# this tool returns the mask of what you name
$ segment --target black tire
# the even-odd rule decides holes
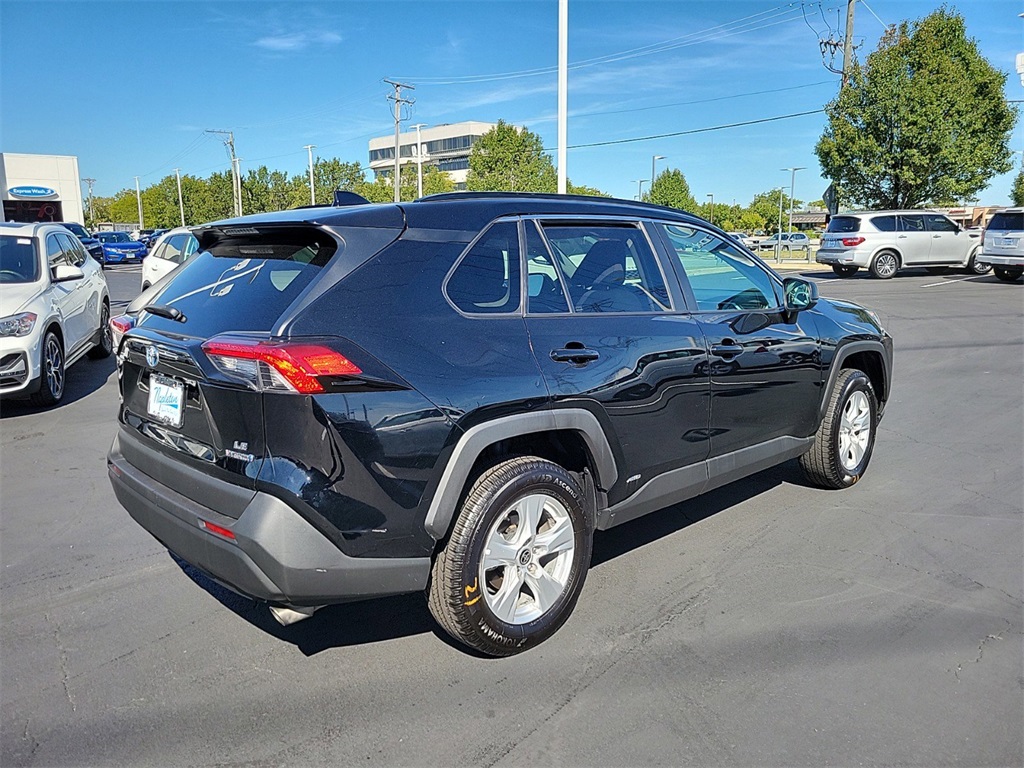
[[[112,333],[109,321],[110,319],[109,306],[105,301],[101,309],[100,324],[100,334],[101,340],[99,344],[90,349],[87,354],[90,359],[103,359],[109,357],[112,352]]]
[[[998,267],[994,267],[994,274],[999,280],[1007,282],[1013,282],[1021,278],[1022,274],[1024,274],[1024,270],[1011,268]]]
[[[964,270],[967,274],[980,275],[987,274],[992,268],[993,265],[977,261],[978,251],[972,254]]]
[[[850,277],[854,275],[858,272],[859,268],[856,266],[839,265],[837,264],[832,266],[833,273],[842,278]]]
[[[864,372],[854,369],[845,369],[840,372],[832,391],[826,413],[818,428],[812,448],[799,459],[800,465],[808,481],[817,486],[829,489],[841,489],[853,485],[863,476],[871,457],[877,429],[877,400],[870,380]],[[859,400],[858,392],[864,397],[870,429],[860,455],[846,453],[841,446],[844,428],[844,411],[856,407]]]
[[[510,656],[539,644],[561,627],[573,610],[584,583],[591,557],[594,522],[583,492],[576,480],[564,468],[541,458],[531,456],[508,459],[482,473],[465,498],[450,535],[434,561],[428,593],[429,609],[442,628],[459,642],[490,656]],[[513,588],[515,597],[507,602],[512,608],[513,624],[497,616],[490,603],[497,602],[508,571],[505,566],[481,570],[485,545],[500,536],[508,541],[510,553],[523,544],[509,566],[521,585]],[[573,550],[551,555],[537,554],[536,544],[543,546],[541,538],[530,533],[531,525],[518,530],[525,517],[525,500],[543,498],[537,518],[542,537],[549,522],[552,533],[560,517],[562,526],[571,525]],[[561,581],[550,578],[547,568],[565,577],[559,593],[539,615],[530,618],[530,610],[540,610],[540,598],[531,605],[531,583]],[[524,610],[524,621],[516,622],[516,614]],[[504,531],[499,527],[511,520],[517,520]],[[542,580],[526,574],[542,574]]]
[[[64,348],[59,337],[53,330],[48,330],[45,334],[41,348],[40,375],[40,386],[38,391],[31,396],[31,400],[34,405],[42,407],[50,407],[58,404],[63,397],[65,388]]]
[[[899,268],[900,262],[898,255],[892,251],[883,251],[878,253],[872,262],[870,269],[872,273],[876,278],[883,279],[890,279],[895,275]]]

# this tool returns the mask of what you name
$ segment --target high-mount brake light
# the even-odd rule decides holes
[[[861,244],[866,241],[864,237],[859,236],[857,237],[848,237],[842,238],[842,245],[849,247],[853,247]]]
[[[317,394],[325,391],[318,376],[350,376],[362,374],[362,370],[341,354],[323,345],[297,342],[271,342],[231,337],[216,337],[202,343],[202,349],[214,364],[225,374],[240,380],[257,390],[293,391],[303,394]]]

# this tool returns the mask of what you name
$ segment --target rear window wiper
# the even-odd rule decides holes
[[[141,311],[148,312],[155,315],[183,323],[187,321],[186,316],[178,308],[167,305],[152,304],[143,307]]]

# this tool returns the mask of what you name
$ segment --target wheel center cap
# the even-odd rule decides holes
[[[521,550],[518,556],[518,561],[521,566],[526,566],[531,562],[532,558],[532,552],[530,548],[525,548]]]

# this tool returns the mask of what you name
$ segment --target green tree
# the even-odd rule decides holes
[[[748,209],[749,213],[761,218],[764,224],[754,229],[763,229],[770,234],[774,234],[779,231],[779,220],[780,198],[781,196],[782,216],[782,227],[784,231],[788,226],[788,214],[790,207],[790,197],[781,190],[775,189],[755,195]],[[800,206],[802,201],[794,198],[793,203],[794,209]]]
[[[317,159],[314,165],[314,176],[316,201],[318,205],[329,205],[333,203],[333,195],[336,190],[351,191],[357,191],[365,182],[365,171],[359,162],[346,162],[336,158]],[[303,181],[304,200],[296,205],[309,205],[308,174],[304,174]]]
[[[286,173],[277,170],[272,171],[264,165],[248,171],[242,181],[243,209],[245,213],[258,213],[283,210],[293,207],[293,185]],[[308,186],[305,201],[308,205]]]
[[[424,196],[451,192],[455,191],[455,185],[448,174],[435,167],[425,167],[423,177],[423,192]]]
[[[500,120],[495,127],[483,135],[473,146],[469,159],[469,171],[467,179],[467,189],[474,191],[499,191],[553,193],[557,190],[557,175],[550,156],[543,149],[543,143],[538,135]]]
[[[584,185],[579,185],[573,184],[571,180],[567,180],[567,194],[600,197],[611,197],[611,195],[596,188]]]
[[[1014,206],[1024,206],[1024,167],[1015,177],[1011,190],[1010,198]]]
[[[667,206],[694,213],[698,211],[698,207],[683,173],[677,169],[667,169],[657,176],[650,189],[644,196],[644,202]]]
[[[116,193],[106,206],[106,211],[109,217],[105,219],[97,218],[101,221],[109,221],[119,223],[132,223],[138,221],[138,210],[135,190],[125,188]]]
[[[842,202],[876,208],[907,208],[973,198],[995,174],[1011,170],[1009,140],[1018,110],[1007,103],[1003,90],[1006,76],[982,57],[974,40],[967,37],[964,17],[944,7],[921,19],[891,28],[863,66],[854,65],[849,85],[825,108],[829,122],[815,149],[825,175],[837,185]]]
[[[745,210],[740,213],[737,222],[737,229],[746,232],[751,233],[765,230],[766,220],[763,216],[756,212],[749,210]]]

